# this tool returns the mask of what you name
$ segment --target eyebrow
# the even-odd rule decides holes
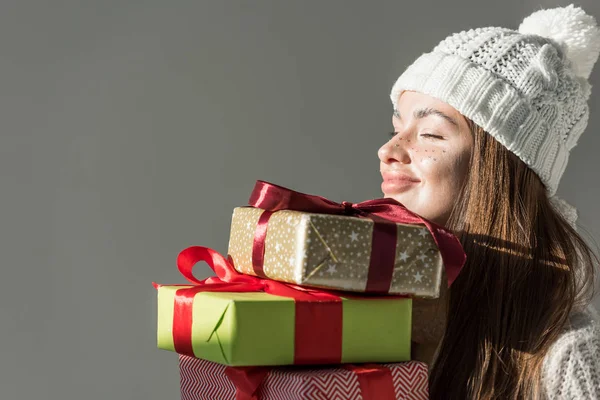
[[[424,108],[422,109],[415,110],[413,114],[415,119],[422,119],[427,117],[431,115],[434,115],[442,118],[453,125],[458,128],[459,124],[451,117],[436,109],[430,108]],[[396,110],[393,111],[399,116],[399,112]]]

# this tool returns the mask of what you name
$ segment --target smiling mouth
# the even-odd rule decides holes
[[[396,194],[404,192],[412,188],[417,185],[421,182],[420,180],[408,175],[398,171],[393,171],[387,170],[381,172],[383,179],[381,186],[382,192],[385,194]]]
[[[416,183],[421,182],[420,180],[400,171],[401,170],[381,170],[382,178],[383,176],[384,181],[404,181]]]

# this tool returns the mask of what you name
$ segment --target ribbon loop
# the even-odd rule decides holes
[[[191,246],[180,252],[177,259],[177,265],[180,272],[190,283],[197,285],[209,285],[213,287],[220,284],[232,288],[238,286],[245,287],[261,287],[266,284],[260,279],[253,276],[240,274],[233,268],[232,263],[216,251],[212,249],[200,246]],[[193,268],[199,261],[204,261],[215,273],[217,277],[210,277],[201,281],[193,275]]]

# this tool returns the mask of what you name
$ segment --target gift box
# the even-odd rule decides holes
[[[443,228],[414,214],[393,199],[377,199],[355,204],[346,202],[339,204],[318,196],[304,194],[270,183],[258,181],[249,200],[250,207],[235,207],[232,218],[228,253],[236,270],[241,273],[311,287],[357,292],[403,294],[426,298],[438,298],[445,270],[449,285],[455,279],[466,258],[460,242],[453,234]]]
[[[262,292],[223,292],[201,291],[202,287],[187,285],[169,286],[157,285],[158,295],[158,318],[157,341],[159,348],[233,366],[288,365],[295,364],[328,364],[374,362],[394,362],[410,360],[411,317],[412,305],[410,298],[391,297],[383,298],[351,298],[313,292],[300,292],[300,299]]]
[[[351,217],[283,210],[273,213],[270,217],[264,247],[263,276],[272,279],[307,286],[359,292],[367,292],[374,225],[374,220]],[[396,224],[395,250],[391,282],[388,292],[395,294],[407,294],[428,298],[438,298],[443,272],[443,260],[435,242],[427,228],[422,225]],[[252,257],[256,226],[266,210],[250,207],[237,207],[233,211],[228,252],[236,269],[243,274],[258,275],[253,266]]]
[[[426,365],[420,362],[391,363],[378,365],[343,365],[323,368],[305,367],[278,367],[248,368],[230,367],[208,361],[187,356],[179,355],[181,400],[244,400],[248,399],[267,400],[387,400],[401,399],[422,400],[428,399],[428,375]]]

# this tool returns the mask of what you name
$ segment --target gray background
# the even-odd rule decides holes
[[[356,1],[62,1],[2,1],[0,7],[1,224],[2,277],[0,287],[0,399],[178,399],[177,355],[155,348],[156,318],[155,292],[150,282],[183,283],[174,263],[180,249],[198,243],[226,252],[232,208],[244,205],[257,178],[338,200],[359,201],[380,196],[377,151],[391,129],[388,93],[394,80],[410,62],[452,32],[490,24],[516,28],[522,18],[542,6],[567,5],[560,1]],[[574,153],[558,192],[580,209],[580,221],[596,242],[600,236],[598,168],[600,93],[590,101],[591,122]],[[588,0],[578,3],[600,18],[600,2]],[[598,66],[591,77],[592,86],[600,83]],[[199,268],[198,276],[209,272]]]

